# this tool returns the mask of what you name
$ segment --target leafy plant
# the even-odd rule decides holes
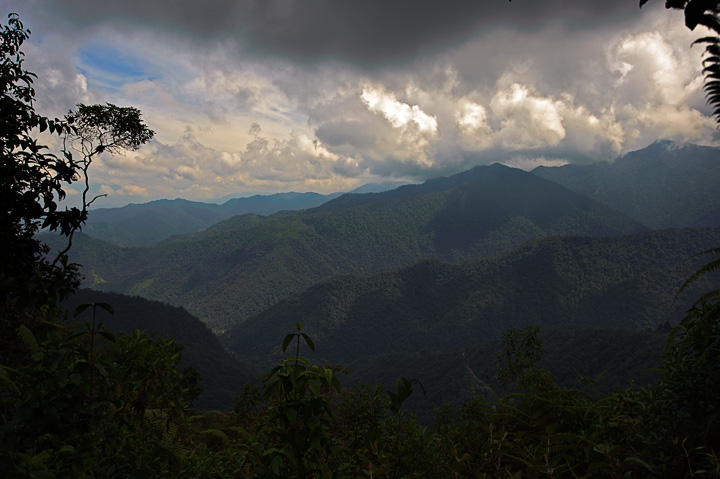
[[[287,335],[281,345],[284,353],[292,342],[296,342],[295,355],[283,360],[270,372],[264,383],[264,397],[268,404],[265,427],[269,427],[270,447],[263,452],[264,461],[268,470],[275,476],[305,478],[317,473],[329,474],[333,467],[333,457],[338,454],[337,444],[329,431],[336,420],[330,394],[332,390],[339,393],[340,385],[332,369],[310,365],[309,361],[299,355],[301,341],[305,342],[310,349],[314,352],[314,344],[308,335],[302,331],[303,327],[301,323],[295,322],[296,332]]]

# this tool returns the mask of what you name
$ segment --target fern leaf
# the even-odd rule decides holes
[[[226,444],[229,442],[229,438],[226,433],[219,429],[215,428],[210,428],[212,429],[207,429],[201,432],[201,434],[217,438],[224,444]]]
[[[8,373],[10,369],[4,366],[0,365],[0,384],[6,385],[16,393],[19,393],[19,389],[17,387],[15,383],[10,377]]]
[[[25,325],[22,325],[17,328],[17,333],[23,343],[28,350],[32,354],[37,354],[40,350],[39,345],[35,336],[31,330]]]
[[[693,274],[685,281],[676,294],[674,300],[676,300],[682,292],[688,288],[691,284],[704,275],[714,271],[720,270],[720,258],[717,258],[704,266]],[[709,254],[715,254],[720,255],[720,248],[714,248],[695,254],[690,258],[694,258],[698,256]]]

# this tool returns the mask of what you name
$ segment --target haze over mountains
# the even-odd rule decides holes
[[[642,150],[629,153],[611,163],[601,162],[588,165],[567,165],[560,167],[540,167],[534,170],[533,174],[552,180],[574,191],[594,199],[625,213],[651,229],[692,226],[720,226],[720,196],[718,188],[720,181],[720,171],[717,148],[686,144],[678,144],[668,141],[659,141]]]
[[[102,211],[76,239],[70,259],[84,266],[87,287],[147,298],[182,307],[208,325],[239,360],[262,369],[280,357],[279,343],[295,321],[304,323],[317,345],[317,359],[353,365],[356,378],[366,379],[369,370],[387,364],[378,374],[381,381],[399,372],[392,364],[427,363],[416,355],[437,358],[453,375],[432,374],[438,387],[486,388],[485,380],[466,382],[463,350],[477,357],[511,325],[538,324],[543,330],[554,331],[556,344],[564,344],[567,333],[580,338],[599,328],[597,335],[617,338],[623,329],[648,332],[678,321],[691,302],[708,284],[700,282],[676,303],[672,299],[682,281],[699,266],[701,259],[686,261],[693,254],[720,244],[720,224],[715,222],[720,206],[720,149],[658,142],[610,163],[537,169],[530,173],[498,164],[478,167],[455,175],[378,193],[346,194],[331,199],[308,195],[255,198],[266,212],[295,200],[321,203],[309,209],[237,215],[214,223],[222,207],[176,200]],[[131,248],[90,237],[103,227],[106,238],[115,227],[116,242],[130,244],[134,231],[121,231],[140,221],[167,231],[190,225],[198,232],[162,238],[162,242]],[[615,361],[646,340],[658,347],[659,342],[637,334],[606,360]],[[650,349],[636,367],[653,367]],[[140,243],[153,241],[149,233]],[[152,328],[152,317],[143,319]],[[390,351],[396,356],[380,359]]]
[[[717,148],[687,144],[677,144],[666,140],[657,142],[642,150],[632,152],[612,162],[600,162],[587,165],[567,165],[560,167],[538,167],[531,173],[555,182],[625,213],[649,228],[720,225],[720,195],[711,194],[718,183]],[[101,208],[93,210],[83,230],[89,236],[124,246],[146,246],[166,239],[172,236],[200,231],[232,216],[250,213],[266,216],[284,210],[300,210],[316,207],[341,195],[337,193],[327,195],[290,192],[270,195],[256,195],[245,198],[230,198],[220,204],[191,201],[180,199],[154,201],[142,204],[132,204],[119,208]],[[378,184],[369,184],[351,191],[356,194],[385,192],[401,186],[405,182],[385,182]]]
[[[233,216],[251,213],[262,215],[268,215],[283,210],[294,210],[310,208],[321,204],[338,195],[322,195],[315,193],[283,193],[265,196],[258,195],[246,198],[231,199],[220,205],[209,203],[195,202],[181,199],[169,200],[159,200],[143,204],[132,204],[121,208],[101,209],[93,210],[83,230],[90,236],[112,242],[122,246],[144,246],[153,244],[176,235],[197,232]]]
[[[159,242],[175,235],[197,232],[233,216],[251,213],[261,215],[268,215],[284,210],[299,210],[315,207],[342,194],[338,193],[323,195],[311,192],[304,193],[290,192],[228,199],[220,204],[191,201],[182,199],[154,201],[142,204],[131,204],[118,208],[101,208],[92,210],[89,218],[82,230],[91,237],[112,242],[122,246],[144,246]],[[366,193],[383,191],[397,187],[406,182],[385,182],[377,184],[368,184],[356,189],[353,193]]]
[[[508,251],[530,239],[558,235],[612,236],[643,231],[645,227],[623,214],[554,183],[523,171],[496,164],[477,168],[450,177],[407,186],[383,193],[341,196],[316,208],[299,212],[284,212],[266,217],[255,215],[235,216],[201,232],[177,237],[161,244],[140,248],[123,248],[78,237],[72,258],[85,267],[93,288],[138,295],[183,306],[217,330],[238,323],[320,280],[340,274],[360,272],[366,274],[400,268],[429,257],[450,261],[461,261]]]

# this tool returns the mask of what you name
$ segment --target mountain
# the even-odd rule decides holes
[[[83,231],[91,237],[108,241],[123,246],[144,246],[154,244],[176,235],[200,231],[232,216],[251,213],[262,215],[269,215],[282,210],[300,210],[314,207],[336,197],[341,193],[323,195],[315,193],[299,193],[291,192],[268,195],[256,195],[251,197],[231,199],[220,205],[211,203],[195,202],[181,199],[169,200],[159,200],[141,204],[132,204],[119,208],[104,208],[91,210]]]
[[[173,340],[183,346],[182,355],[184,364],[194,367],[202,377],[201,384],[204,390],[193,405],[203,408],[231,410],[233,396],[243,385],[256,379],[257,373],[246,365],[233,358],[221,345],[218,340],[204,324],[181,308],[141,298],[89,290],[80,290],[63,304],[71,317],[76,307],[81,304],[106,303],[111,305],[114,311],[113,316],[98,307],[97,320],[105,327],[120,332],[128,333],[134,329],[145,330]]]
[[[698,226],[715,227],[720,227],[720,207],[702,216],[698,221]]]
[[[508,251],[533,238],[558,235],[610,236],[637,232],[646,229],[625,215],[549,181],[523,171],[496,164],[476,168],[460,174],[376,194],[345,194],[318,207],[298,212],[285,211],[266,217],[255,215],[234,216],[201,232],[175,237],[159,245],[134,248],[121,248],[82,236],[77,236],[70,259],[83,265],[87,284],[94,288],[131,294],[183,306],[218,332],[244,320],[318,281],[341,274],[354,273],[366,274],[405,267],[424,258],[433,257],[454,262]]]
[[[378,356],[360,358],[346,365],[348,373],[339,377],[346,386],[357,384],[378,384],[389,390],[395,390],[397,378],[404,377],[415,381],[414,392],[402,406],[413,412],[422,423],[430,425],[434,408],[456,408],[479,394],[492,401],[503,392],[497,379],[498,355],[503,349],[500,339],[468,347],[443,350],[425,350],[408,353],[388,352]],[[657,369],[661,367],[660,356],[667,340],[667,334],[655,331],[600,328],[566,327],[540,330],[540,339],[544,345],[543,356],[538,366],[553,373],[556,383],[565,388],[585,389],[588,393],[596,395],[608,394],[629,387],[644,387],[653,384],[658,376]],[[315,355],[306,350],[303,354],[314,362]],[[308,329],[308,334],[313,337],[313,331]]]
[[[398,187],[406,185],[411,184],[411,182],[405,181],[385,181],[378,183],[369,183],[361,186],[352,190],[348,193],[362,194],[369,193],[379,193],[398,188]]]
[[[532,173],[543,178],[554,181],[574,191],[588,196],[626,214],[652,229],[693,226],[717,226],[720,201],[720,148],[675,143],[668,141],[658,141],[642,150],[631,152],[611,163],[603,162],[586,165],[567,165],[560,167],[537,167]]]
[[[710,278],[705,278],[675,302],[673,298],[682,282],[703,263],[702,258],[687,259],[695,253],[720,244],[720,229],[688,229],[648,232],[613,238],[557,237],[534,240],[511,252],[490,258],[481,258],[458,264],[450,264],[435,260],[426,260],[403,269],[367,276],[355,274],[329,279],[285,300],[232,328],[224,339],[230,350],[243,360],[270,364],[280,357],[279,341],[292,330],[294,321],[300,321],[314,339],[320,361],[342,363],[392,352],[400,354],[471,347],[479,343],[495,340],[509,327],[536,324],[543,330],[570,326],[603,328],[654,329],[665,323],[675,324],[699,295],[711,287]]]
[[[245,198],[237,198],[229,200],[221,205],[221,209],[227,217],[251,213],[262,215],[269,215],[284,210],[302,210],[315,207],[341,195],[343,193],[335,193],[327,195],[323,195],[311,192],[303,193],[289,192],[291,193],[281,193],[269,195],[256,195]]]
[[[132,204],[119,208],[90,210],[87,221],[83,228],[83,232],[89,236],[124,246],[136,246],[149,245],[163,240],[171,236],[199,231],[227,218],[220,211],[219,205],[177,199],[175,200],[159,200],[142,204]]]

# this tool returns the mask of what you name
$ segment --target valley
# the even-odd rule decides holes
[[[10,0],[0,32],[0,198],[0,478],[180,478],[193,479],[648,478],[720,479],[720,0],[612,2],[152,2],[26,1]]]
[[[432,392],[453,391],[466,398],[471,390],[497,388],[491,367],[482,360],[483,384],[462,379],[470,364],[459,358],[493,357],[503,330],[534,324],[554,339],[548,357],[562,357],[563,334],[594,334],[633,338],[612,355],[598,347],[589,351],[602,359],[589,375],[602,373],[643,344],[655,344],[642,360],[626,362],[621,377],[615,376],[606,392],[635,378],[640,385],[652,377],[642,372],[658,365],[661,342],[642,337],[679,320],[698,294],[712,286],[713,277],[704,278],[674,302],[675,291],[703,261],[689,257],[720,243],[720,229],[703,223],[718,207],[719,149],[659,142],[610,163],[538,169],[530,173],[500,165],[483,166],[451,176],[381,192],[344,194],[312,208],[261,215],[261,210],[210,223],[203,231],[173,236],[150,245],[129,247],[92,237],[93,228],[76,238],[71,259],[84,267],[86,294],[127,294],[179,307],[203,321],[223,343],[192,333],[188,322],[155,324],[154,315],[139,314],[134,321],[110,320],[114,328],[146,327],[186,344],[188,364],[199,363],[203,376],[252,378],[252,371],[264,371],[283,356],[278,343],[297,320],[307,326],[317,346],[316,361],[352,368],[346,382],[371,381],[371,370],[381,383],[409,373],[425,379]],[[241,381],[209,379],[206,385],[218,397],[199,401],[217,407]],[[459,372],[433,375],[425,365],[430,357],[440,370]],[[141,299],[114,296],[106,302],[132,303]],[[165,209],[167,221],[182,223],[186,213],[175,216]],[[569,366],[556,359],[551,368],[558,372]]]

